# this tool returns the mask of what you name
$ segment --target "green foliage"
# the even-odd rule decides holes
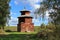
[[[41,13],[43,18],[46,13],[44,12],[51,10],[52,8],[52,11],[48,13],[51,15],[49,15],[52,20],[51,22],[55,24],[56,26],[56,24],[60,24],[60,0],[42,0],[44,1],[40,3],[40,7],[41,8],[37,9],[38,10],[34,12],[37,13],[39,15],[40,14],[41,16]],[[54,11],[53,12],[53,10],[54,10]]]
[[[46,27],[49,32],[54,32],[56,28],[55,25],[50,22],[49,22],[47,26]]]
[[[43,22],[40,27],[41,27],[43,30],[46,26]]]
[[[9,4],[10,0],[0,0],[0,27],[4,29],[5,24],[6,26],[7,20],[11,17],[9,15],[10,13],[10,9]]]
[[[49,21],[48,25],[42,24],[41,23],[40,30],[36,35],[38,35],[36,37],[40,38],[42,40],[59,40],[60,38],[59,39],[60,35],[60,25],[56,25],[55,25],[50,22]],[[57,26],[57,28],[55,27]]]
[[[40,31],[40,26],[35,26],[34,28],[34,32],[36,32]]]
[[[52,11],[48,13],[50,14],[49,17],[51,20],[48,21],[50,22],[52,22],[48,24],[47,27],[48,36],[48,40],[60,40],[59,36],[60,38],[60,33],[59,35],[60,31],[59,33],[60,29],[60,25],[59,27],[60,23],[60,0],[43,0],[43,2],[41,2],[40,7],[36,13],[41,15],[41,13],[43,18],[45,13],[45,12],[51,10],[52,8]],[[51,25],[51,23],[52,23],[52,24]]]

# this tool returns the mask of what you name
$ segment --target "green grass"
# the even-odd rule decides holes
[[[8,32],[6,33],[13,34],[36,34],[38,32]]]
[[[5,30],[17,31],[17,27],[15,26],[11,26],[9,27],[5,27],[4,31]],[[35,26],[34,29],[36,32],[37,32],[40,27],[39,26]]]
[[[11,32],[7,32],[7,34],[36,34],[38,31],[39,27],[37,26],[34,27],[34,30],[36,31],[32,32],[17,32],[17,27],[15,26],[9,26],[11,27],[6,27],[4,28],[5,32],[7,30],[13,31]]]
[[[0,40],[38,40],[40,39],[33,37],[36,35],[30,34],[9,34],[11,35],[6,35],[0,36]]]
[[[15,26],[11,26],[9,27],[5,27],[4,30],[6,30],[17,31],[17,27]]]
[[[4,31],[5,30],[6,31],[7,30],[11,30],[13,32],[6,32],[7,35],[0,35],[0,40],[39,40],[39,38],[36,38],[35,35],[36,34],[39,27],[35,27],[34,30],[35,28],[35,32],[17,32],[17,27],[5,27]]]

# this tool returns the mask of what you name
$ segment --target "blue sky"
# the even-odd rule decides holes
[[[48,18],[48,14],[45,15],[47,15],[44,21],[43,22],[42,18],[35,19],[34,15],[34,11],[41,6],[40,5],[39,3],[43,1],[41,0],[11,0],[9,4],[11,8],[10,11],[11,20],[9,20],[9,25],[12,26],[17,26],[18,22],[18,21],[17,17],[21,16],[20,13],[21,15],[20,11],[24,9],[25,6],[26,10],[32,11],[31,12],[31,14],[29,15],[33,16],[32,22],[33,22],[35,26],[39,26],[42,22],[43,23],[47,24],[48,23],[48,19],[46,18]]]

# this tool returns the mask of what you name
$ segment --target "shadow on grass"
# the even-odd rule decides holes
[[[0,40],[40,40],[34,36],[36,35],[34,34],[10,34],[8,35],[0,35]]]
[[[5,32],[17,32],[17,31],[5,30]]]

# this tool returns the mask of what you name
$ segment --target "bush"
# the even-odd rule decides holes
[[[13,32],[10,30],[6,30],[6,32]]]

